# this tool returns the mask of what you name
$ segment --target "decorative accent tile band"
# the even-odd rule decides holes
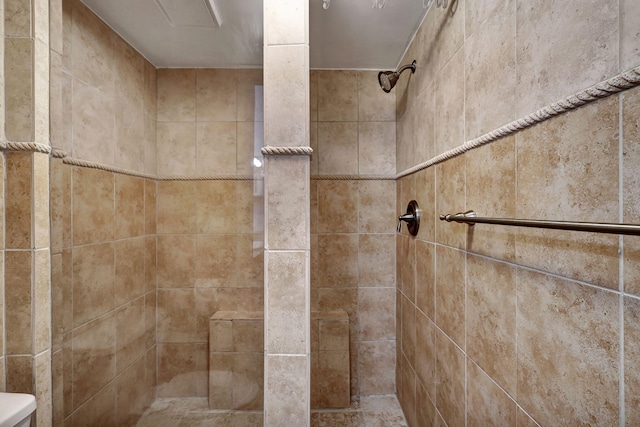
[[[70,157],[63,157],[63,163],[65,164],[90,168],[111,172],[132,176],[150,179],[158,179],[155,175],[143,173],[138,172],[125,169],[102,164],[96,162],[92,162],[74,158]]]
[[[395,178],[401,178],[462,154],[470,150],[495,141],[518,132],[553,117],[576,109],[584,105],[640,85],[640,66],[609,79],[543,108],[535,112],[479,137],[469,141],[455,148],[397,174]]]
[[[314,175],[316,176],[311,176],[311,180],[396,180],[395,175]]]
[[[0,144],[0,150],[5,151],[12,151],[35,152],[49,154],[52,150],[50,146],[44,144],[33,142],[9,142],[7,141]]]
[[[312,148],[307,146],[293,147],[288,147],[266,146],[261,149],[261,153],[264,155],[298,155],[311,156],[313,152]]]

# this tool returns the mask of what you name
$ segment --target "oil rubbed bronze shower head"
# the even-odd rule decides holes
[[[416,67],[416,61],[414,60],[411,64],[405,65],[401,67],[396,71],[383,71],[379,72],[378,77],[379,83],[384,92],[389,93],[396,84],[399,78],[403,71],[407,69],[411,69],[413,74],[415,73]]]

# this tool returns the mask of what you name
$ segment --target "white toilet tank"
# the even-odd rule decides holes
[[[31,415],[35,412],[36,406],[35,396],[29,394],[15,393],[4,393],[0,392],[0,427],[30,427]]]

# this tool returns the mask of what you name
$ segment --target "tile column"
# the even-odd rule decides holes
[[[309,82],[308,1],[292,0],[264,0],[264,82],[265,168],[265,336],[264,426],[310,426],[310,243]]]

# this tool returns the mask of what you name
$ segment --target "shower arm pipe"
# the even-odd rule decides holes
[[[440,215],[439,220],[450,222],[466,223],[472,226],[479,223],[537,228],[556,229],[600,233],[630,235],[640,235],[640,224],[609,223],[587,222],[557,221],[521,219],[496,218],[486,217],[478,217],[475,212],[471,210],[463,213]]]
[[[409,69],[411,69],[413,73],[414,72],[415,72],[416,65],[416,61],[415,60],[410,64],[408,64],[403,66],[397,70],[395,72],[396,75],[400,76],[404,70]]]

